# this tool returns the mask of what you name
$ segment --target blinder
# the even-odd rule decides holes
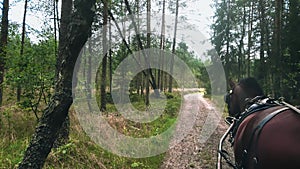
[[[233,92],[233,90],[231,90],[225,95],[224,96],[224,101],[228,106],[230,103],[230,99]]]

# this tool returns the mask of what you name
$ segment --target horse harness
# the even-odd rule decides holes
[[[228,157],[228,153],[224,150],[222,149],[222,145],[219,145],[219,154],[220,158],[223,157],[228,164],[235,169],[243,169],[247,161],[250,157],[250,153],[249,151],[251,147],[249,146],[257,146],[257,143],[262,130],[265,125],[272,119],[279,114],[289,109],[293,110],[300,115],[300,110],[293,106],[283,101],[283,99],[276,100],[268,97],[261,96],[257,96],[257,97],[247,101],[247,105],[249,105],[245,110],[245,111],[238,115],[239,116],[229,118],[232,119],[226,122],[230,124],[230,127],[226,133],[224,135],[220,141],[220,144],[224,144],[222,143],[229,134],[229,140],[232,146],[233,146],[235,140],[234,139],[237,131],[242,122],[249,116],[257,112],[265,110],[274,107],[278,106],[282,106],[282,107],[269,114],[262,118],[262,119],[256,126],[254,130],[250,135],[250,138],[248,144],[244,150],[243,151],[242,159],[240,163],[233,164],[229,159]],[[256,152],[253,152],[254,155],[252,161],[253,159],[256,166],[258,163],[258,159],[256,156]],[[256,148],[253,149],[256,150]],[[220,163],[222,162],[217,162]]]

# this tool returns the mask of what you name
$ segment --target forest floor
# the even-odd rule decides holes
[[[212,101],[203,97],[200,93],[194,93],[200,91],[188,91],[193,93],[184,95],[184,100],[172,98],[170,104],[166,109],[170,112],[176,111],[173,109],[181,105],[181,109],[187,111],[197,109],[193,117],[187,116],[188,120],[194,121],[191,128],[188,132],[182,131],[178,133],[186,133],[185,137],[177,144],[176,144],[167,152],[153,157],[137,159],[133,158],[120,157],[108,152],[92,141],[88,135],[83,130],[76,117],[73,107],[70,112],[71,125],[70,138],[70,142],[63,146],[52,150],[47,159],[44,168],[64,168],[68,169],[79,168],[93,169],[97,168],[102,169],[132,169],[136,168],[141,169],[187,169],[191,168],[202,169],[215,169],[217,160],[217,148],[219,140],[228,127],[224,122],[223,117],[209,120],[217,120],[218,126],[208,140],[203,143],[200,142],[201,134],[205,121],[207,121],[208,114],[213,113],[218,115],[212,117],[220,117],[222,111],[217,111]],[[0,168],[16,168],[18,164],[22,159],[25,148],[27,147],[36,125],[36,120],[34,115],[28,111],[21,109],[17,106],[7,105],[0,110]],[[137,124],[133,124],[134,128],[130,128],[131,123],[127,123],[121,116],[114,116],[112,112],[107,118],[109,122],[112,122],[112,126],[120,126],[116,129],[124,129],[131,134],[146,134],[135,131]],[[165,113],[164,117],[152,125],[145,128],[150,135],[156,132],[156,128],[163,130],[176,120],[176,116],[171,116]],[[223,169],[227,169],[225,162]]]
[[[206,142],[202,143],[200,141],[200,134],[205,122],[209,112],[213,111],[213,113],[222,113],[215,110],[213,104],[210,100],[205,98],[199,93],[185,95],[185,100],[183,106],[196,106],[189,104],[194,104],[188,100],[198,98],[199,100],[199,111],[196,115],[195,122],[192,129],[181,142],[177,144],[171,149],[167,153],[164,161],[160,169],[186,169],[190,168],[205,169],[212,169],[216,168],[217,158],[217,149],[219,140],[226,130],[228,126],[222,118],[221,120],[215,119],[215,120],[219,121],[218,126],[210,137]],[[223,169],[229,168],[223,159]]]

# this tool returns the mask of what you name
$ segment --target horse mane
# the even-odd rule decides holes
[[[239,85],[242,86],[243,89],[247,91],[246,92],[253,96],[262,96],[264,95],[263,91],[261,87],[258,83],[256,79],[252,77],[248,77],[248,78],[241,79],[239,82]]]

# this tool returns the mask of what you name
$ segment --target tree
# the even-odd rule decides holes
[[[299,83],[300,79],[300,61],[299,57],[300,49],[300,33],[299,29],[300,23],[300,4],[299,0],[290,0],[288,1],[284,1],[283,7],[282,20],[282,44],[281,42],[282,48],[282,63],[286,64],[281,64],[282,72],[281,93],[285,98],[298,104],[299,104],[299,100],[300,90],[299,91],[300,85]]]
[[[243,3],[242,8],[243,8],[242,13],[243,16],[241,17],[243,18],[242,21],[240,33],[240,40],[238,46],[238,80],[242,78],[244,74],[243,72],[244,70],[244,59],[245,61],[244,54],[244,44],[246,28],[246,14],[245,16],[246,10],[246,4],[245,2],[241,2]]]
[[[222,0],[221,2],[220,2],[216,0],[215,3],[216,12],[214,18],[214,22],[211,26],[212,31],[213,29],[213,34],[211,38],[211,41],[214,46],[216,51],[220,58],[224,66],[224,70],[226,75],[229,76],[233,76],[231,68],[234,60],[234,58],[231,58],[232,54],[232,37],[231,30],[233,27],[233,23],[234,23],[232,18],[233,10],[232,6],[231,1]]]
[[[3,0],[2,18],[1,27],[1,31],[0,48],[0,107],[2,106],[3,98],[3,86],[5,69],[5,65],[6,49],[8,38],[8,18],[9,4],[9,0]]]
[[[166,2],[167,1],[163,0],[162,5],[163,5],[162,10],[162,22],[161,31],[160,44],[160,48],[162,51],[165,50],[165,10]],[[160,64],[161,70],[158,70],[158,86],[160,89],[160,91],[163,91],[164,86],[163,88],[164,82],[163,84],[164,78],[164,74],[166,74],[162,71],[164,67],[164,53],[162,52],[160,57],[160,61],[161,65]]]
[[[282,14],[283,4],[283,0],[275,0],[275,7],[274,32],[273,43],[272,52],[273,50],[272,58],[272,62],[273,68],[272,66],[273,82],[273,93],[275,97],[279,97],[281,94],[281,90],[280,92],[281,86],[281,82],[282,70],[281,66],[282,62],[281,63],[282,53],[282,46],[281,42],[282,38]]]
[[[22,26],[22,35],[21,42],[20,57],[20,61],[19,66],[20,72],[19,72],[20,74],[23,70],[25,66],[23,62],[22,62],[24,55],[25,36],[26,32],[26,19],[28,4],[28,0],[25,0],[24,9],[23,19]],[[21,86],[22,82],[19,82],[17,88],[17,101],[20,102],[21,96],[22,87]]]
[[[62,3],[64,3],[64,7],[62,11],[61,20],[61,27],[59,30],[60,38],[60,42],[64,42],[68,41],[67,37],[63,35],[69,34],[68,33],[68,26],[70,22],[71,18],[70,17],[72,13],[73,0],[66,0]],[[59,130],[57,138],[54,143],[53,147],[59,147],[67,143],[69,139],[70,121],[69,115],[68,113],[63,123],[61,128]],[[55,78],[58,79],[59,77],[59,71],[63,65],[62,66],[63,55],[56,55],[57,51],[56,50],[56,43],[55,46],[56,66],[57,68],[55,74],[56,72]],[[56,29],[56,25],[55,16],[54,17],[54,32]],[[61,45],[59,45],[59,51],[62,51],[61,47],[64,47]],[[56,40],[56,36],[54,33],[55,38]],[[54,10],[54,15],[55,15],[55,11]],[[55,2],[54,7],[56,3]]]
[[[61,65],[59,69],[59,75],[56,81],[54,94],[49,103],[44,111],[39,123],[27,149],[25,152],[23,159],[18,168],[22,169],[33,168],[42,168],[46,158],[50,151],[57,136],[58,131],[65,119],[68,113],[68,111],[73,101],[72,98],[72,84],[73,70],[78,56],[82,48],[90,35],[92,22],[94,17],[94,10],[95,0],[74,0],[74,9],[69,23],[67,27],[68,33],[60,37],[59,50],[59,56],[61,56]],[[66,2],[72,2],[62,0],[62,11],[71,6]],[[69,41],[63,41],[67,39]]]
[[[151,45],[151,0],[147,0],[147,36],[146,41],[147,39],[147,44],[146,48],[150,49]],[[150,87],[149,83],[151,71],[149,70],[152,68],[148,67],[146,74],[146,79],[145,77],[146,83],[146,90],[145,103],[148,107],[149,103],[150,105],[149,101]],[[148,53],[147,55],[149,56],[150,54]],[[150,65],[149,63],[148,65]]]
[[[266,93],[271,94],[275,97],[283,96],[295,101],[299,92],[299,82],[300,78],[299,69],[300,61],[298,56],[299,54],[299,29],[298,29],[300,21],[299,12],[299,0],[276,0],[274,2],[261,0],[249,1],[239,0],[233,1],[215,1],[215,6],[216,10],[215,15],[215,21],[211,27],[214,33],[211,39],[219,56],[224,65],[225,71],[227,76],[240,79],[245,76],[255,76],[263,86]],[[234,40],[239,39],[238,42]]]
[[[142,55],[144,56],[145,60],[145,61],[148,65],[149,68],[151,67],[147,53],[144,51],[144,47],[142,43],[141,36],[138,32],[139,32],[135,19],[131,10],[130,5],[128,0],[125,0],[126,10],[127,8],[128,13],[134,28],[134,31],[137,33],[136,36],[137,41],[139,49],[142,51]],[[150,83],[153,89],[157,89],[157,86],[155,78],[153,74],[152,69],[149,69],[148,70],[150,78]],[[158,90],[154,90],[155,96],[159,97],[159,94]],[[132,53],[132,52],[128,46],[129,53],[133,54]],[[144,75],[146,75],[148,74],[144,71],[143,70]]]
[[[174,33],[173,40],[172,53],[175,54],[176,41],[177,31],[178,18],[179,4],[179,0],[176,0],[176,3],[175,18]],[[169,85],[168,92],[172,92],[172,86],[173,80],[172,76],[173,70],[174,56],[172,56],[171,59],[170,71],[169,80]]]
[[[265,74],[264,74],[266,70],[265,67],[264,62],[265,64],[265,60],[266,40],[266,24],[267,26],[266,19],[266,13],[265,6],[266,6],[263,0],[259,0],[259,18],[260,36],[260,47],[259,51],[260,61],[259,68],[258,66],[259,72],[258,77],[257,77],[259,81],[264,82],[265,80]]]
[[[102,65],[101,76],[101,81],[100,90],[101,94],[100,98],[101,98],[100,110],[102,111],[106,111],[106,85],[107,67],[107,53],[108,47],[107,42],[108,42],[107,38],[108,16],[108,4],[107,0],[103,0],[103,28],[102,35],[103,55]]]

